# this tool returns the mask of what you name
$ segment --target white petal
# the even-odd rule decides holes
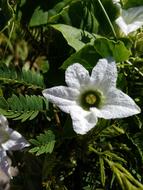
[[[71,87],[79,89],[80,87],[80,86],[88,84],[88,83],[90,79],[89,72],[81,65],[77,63],[74,64],[68,67],[65,73],[65,80],[68,86]]]
[[[117,74],[117,70],[115,62],[111,59],[100,59],[96,65],[93,69],[91,75],[91,83],[93,83],[97,88],[102,90],[105,91],[112,86],[116,86]]]
[[[1,127],[6,130],[9,128],[7,118],[5,116],[1,115],[0,116],[0,127]]]
[[[105,105],[99,110],[94,110],[94,108],[91,109],[95,114],[97,117],[106,118],[104,119],[118,118],[122,118],[127,117],[140,113],[141,110],[140,109],[132,99],[127,95],[121,91],[117,89],[110,89],[110,90],[107,95]]]
[[[128,25],[128,34],[132,32],[137,30],[138,29],[143,25],[143,20],[142,22],[138,21],[134,21],[133,23]]]
[[[63,86],[57,86],[59,87],[55,87],[47,89],[46,89],[42,92],[46,99],[51,102],[55,104],[63,111],[67,113],[69,113],[70,109],[70,107],[76,104],[76,99],[79,93],[79,91],[78,90]]]
[[[0,151],[0,167],[5,174],[9,177],[10,177],[10,175],[8,171],[9,169],[9,164],[7,158],[8,158],[6,152],[6,151],[1,148]]]
[[[112,0],[113,2],[113,4],[120,3],[120,0]]]
[[[122,16],[121,16],[115,20],[116,23],[126,35],[127,35],[132,32],[135,31],[140,28],[143,24],[143,6],[140,6],[136,7],[130,8],[126,10],[122,10]]]
[[[122,11],[122,15],[124,19],[127,24],[130,24],[136,21],[138,21],[143,22],[143,6],[136,6],[138,7],[133,7],[126,10],[124,10]]]
[[[9,132],[8,130],[10,137],[11,138],[0,146],[2,146],[4,150],[19,150],[24,148],[30,145],[21,134],[16,131],[15,131],[10,128],[9,127]]]
[[[121,16],[117,18],[115,22],[120,28],[125,35],[128,35],[128,27],[124,20],[122,16]]]
[[[92,114],[92,112],[82,110],[82,108],[78,107],[76,107],[72,109],[70,113],[71,115],[73,126],[74,131],[78,134],[82,134],[81,135],[85,134],[90,130],[96,125],[98,119]]]

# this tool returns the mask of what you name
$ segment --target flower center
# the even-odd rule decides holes
[[[7,132],[3,129],[1,127],[0,132],[0,144],[4,143],[9,140],[10,136],[9,136],[8,132]]]
[[[83,94],[82,92],[79,98],[79,103],[80,105],[83,109],[88,110],[92,107],[100,108],[102,105],[104,101],[104,98],[102,92],[101,92],[97,90],[86,90],[88,91],[84,91]]]
[[[86,103],[90,105],[94,105],[96,103],[97,99],[95,95],[93,94],[88,94],[85,98]]]

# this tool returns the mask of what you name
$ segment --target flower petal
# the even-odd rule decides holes
[[[74,64],[68,67],[65,73],[65,80],[68,86],[71,87],[79,89],[80,87],[80,86],[88,84],[88,83],[90,79],[89,72],[81,65],[77,63]]]
[[[1,115],[0,116],[0,127],[1,127],[5,130],[7,130],[9,128],[7,118],[5,116]]]
[[[10,139],[1,145],[2,146],[4,150],[19,150],[24,148],[30,145],[21,134],[16,131],[15,131],[12,129],[10,127],[8,132],[10,136]]]
[[[67,113],[69,113],[70,109],[70,107],[76,104],[76,99],[79,93],[79,91],[78,90],[63,86],[57,86],[59,87],[55,87],[47,89],[46,89],[42,92],[46,99],[51,102],[55,104],[63,111]]]
[[[117,70],[115,62],[111,59],[100,59],[96,65],[93,69],[91,75],[91,83],[92,83],[98,88],[106,92],[106,90],[112,86],[116,86],[117,74]]]
[[[8,172],[9,168],[9,164],[7,158],[8,158],[6,152],[6,151],[1,148],[0,149],[0,167],[5,174],[9,177],[10,177],[9,170]]]
[[[130,8],[126,10],[122,10],[122,16],[121,16],[115,20],[116,23],[121,29],[125,34],[126,35],[127,35],[132,32],[135,31],[140,28],[143,24],[143,6],[140,6],[136,7]]]
[[[128,26],[122,16],[118,17],[115,21],[115,22],[119,27],[125,35],[128,35],[129,31],[128,33]]]
[[[118,118],[122,118],[127,117],[140,113],[141,110],[140,109],[132,99],[127,95],[121,91],[117,89],[111,89],[109,90],[106,99],[105,105],[99,110],[92,108],[91,109],[97,117],[106,118],[104,119]]]
[[[85,134],[90,130],[96,125],[98,119],[92,114],[92,112],[82,110],[80,107],[76,106],[75,108],[74,106],[70,113],[72,119],[73,127],[74,131],[78,134],[82,134],[81,135]]]
[[[120,3],[120,0],[112,0],[113,4],[115,4]]]

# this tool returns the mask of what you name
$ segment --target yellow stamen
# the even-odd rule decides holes
[[[88,103],[90,105],[96,104],[95,103],[97,99],[95,95],[93,94],[88,94],[85,98],[86,103]]]

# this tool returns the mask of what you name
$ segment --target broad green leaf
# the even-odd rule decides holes
[[[94,40],[94,39],[93,35],[89,33],[86,31],[80,30],[82,29],[75,28],[75,27],[63,24],[58,24],[54,25],[51,25],[53,28],[61,32],[64,38],[66,39],[67,43],[77,51],[78,51],[84,47],[86,43],[86,42],[84,42],[85,37],[87,42],[88,41],[88,43],[93,43],[90,41]]]
[[[29,26],[32,27],[42,25],[47,24],[48,20],[48,11],[45,11],[40,8],[40,6],[38,6],[34,11],[34,12],[30,20]]]
[[[89,69],[93,68],[100,57],[99,55],[96,51],[94,47],[95,46],[89,45],[85,45],[81,50],[73,54],[65,61],[61,67],[63,69],[65,69],[70,65],[77,62],[81,64],[88,69]]]
[[[95,40],[95,48],[98,53],[103,57],[112,57],[117,61],[115,62],[119,62],[127,60],[131,54],[131,51],[127,49],[123,42],[122,41],[118,41],[116,42],[112,40],[110,40],[106,38],[102,37],[103,38],[99,38]]]
[[[115,44],[113,51],[113,56],[117,62],[119,62],[127,60],[131,54],[131,51],[127,49],[123,42],[121,41],[117,41]]]

